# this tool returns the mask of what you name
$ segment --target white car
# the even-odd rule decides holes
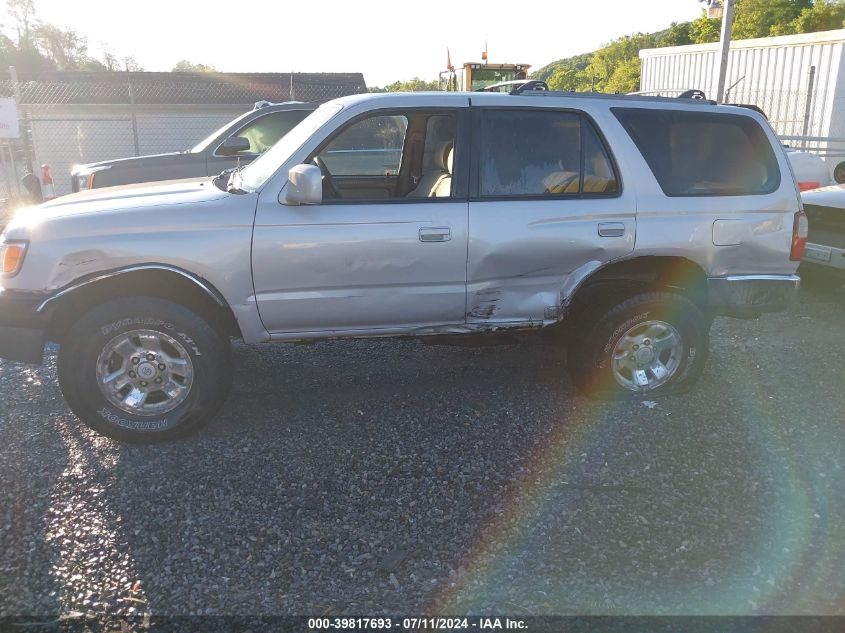
[[[831,174],[828,164],[818,155],[805,151],[787,148],[787,153],[800,190],[803,192],[834,184],[836,184]]]
[[[809,225],[808,239],[801,268],[801,277],[811,286],[821,289],[831,289],[845,284],[845,185],[833,185],[803,193],[802,198]]]

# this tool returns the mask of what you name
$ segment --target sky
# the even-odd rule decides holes
[[[453,64],[479,60],[486,41],[491,62],[528,63],[535,69],[557,59],[593,50],[617,37],[639,31],[646,32],[664,29],[672,22],[695,19],[704,6],[697,0],[521,0],[509,3],[499,1],[424,0],[420,2],[389,2],[382,0],[102,0],[35,0],[37,16],[43,21],[74,30],[88,38],[90,52],[96,56],[104,43],[120,57],[131,56],[147,71],[168,71],[181,59],[212,65],[226,72],[363,72],[367,85],[378,86],[415,76],[434,80],[446,65],[446,47],[450,49]]]

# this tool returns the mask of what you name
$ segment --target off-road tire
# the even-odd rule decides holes
[[[712,320],[706,317],[696,305],[681,295],[670,292],[650,292],[634,296],[602,313],[586,314],[576,326],[579,330],[571,337],[568,353],[568,367],[571,379],[578,389],[590,397],[604,399],[647,399],[688,390],[699,377],[705,365],[709,349],[709,331]],[[661,321],[673,326],[680,336],[682,352],[678,368],[667,382],[652,389],[631,391],[621,385],[613,375],[612,356],[617,342],[631,327],[653,320]]]
[[[198,315],[185,307],[170,301],[151,297],[135,297],[114,300],[96,306],[77,320],[61,343],[58,359],[58,376],[60,387],[70,408],[85,424],[102,435],[128,442],[150,442],[174,439],[194,432],[206,424],[217,412],[227,397],[232,379],[231,347],[228,338],[216,330]],[[137,329],[161,332],[183,344],[193,365],[193,380],[185,399],[171,411],[156,416],[134,415],[118,408],[105,397],[99,386],[96,370],[98,357],[106,345],[116,336]]]

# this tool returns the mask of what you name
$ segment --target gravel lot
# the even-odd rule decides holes
[[[232,396],[221,415],[201,435],[163,446],[127,446],[93,435],[66,409],[56,383],[53,357],[40,369],[0,362],[0,615],[90,613],[107,619],[124,614],[427,614],[495,611],[522,614],[845,614],[845,478],[843,452],[845,292],[827,296],[805,292],[795,310],[756,321],[718,320],[714,328],[711,359],[701,383],[692,393],[651,403],[595,404],[577,395],[565,376],[562,353],[538,344],[467,349],[381,341],[236,349],[237,377]]]

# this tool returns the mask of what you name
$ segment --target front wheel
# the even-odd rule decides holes
[[[683,296],[666,292],[653,292],[635,296],[617,305],[604,314],[586,322],[586,326],[570,347],[568,364],[571,377],[576,386],[590,396],[606,398],[621,397],[646,398],[684,390],[693,384],[700,374],[705,364],[709,345],[709,321],[695,305]]]
[[[172,439],[195,431],[213,416],[225,400],[231,381],[231,352],[228,339],[217,332],[198,315],[181,305],[157,298],[138,297],[111,301],[93,308],[74,324],[61,346],[58,361],[59,382],[68,405],[83,422],[99,433],[120,440],[138,442]]]

